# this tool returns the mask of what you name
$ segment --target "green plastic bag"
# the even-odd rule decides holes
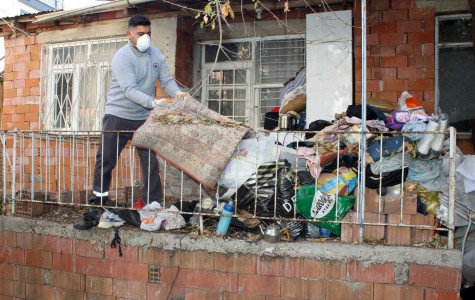
[[[316,189],[315,185],[305,185],[300,188],[297,193],[297,201],[296,205],[297,211],[303,215],[306,219],[328,221],[341,221],[346,214],[353,206],[355,199],[353,196],[338,196],[338,206],[337,203],[335,194],[326,194],[322,193]],[[317,222],[316,220],[315,224],[328,230],[337,235],[341,235],[341,223]]]

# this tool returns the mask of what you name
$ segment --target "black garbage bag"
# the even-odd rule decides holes
[[[141,220],[139,212],[135,210],[122,209],[118,209],[114,211],[116,212],[115,213],[128,224],[136,227],[140,227],[141,225]]]
[[[291,218],[294,214],[294,207],[295,191],[293,186],[295,182],[295,175],[287,161],[282,161],[265,163],[258,168],[257,173],[257,177],[255,173],[241,186],[233,197],[233,200],[236,200],[238,209],[247,211],[258,216],[269,217],[284,217]]]

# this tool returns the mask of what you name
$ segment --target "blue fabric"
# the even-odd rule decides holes
[[[285,84],[280,93],[279,99],[281,104],[283,99],[285,95],[292,91],[296,88],[305,84],[306,84],[306,68],[302,68],[296,76],[295,79],[292,80],[286,84]]]
[[[381,152],[383,157],[388,157],[393,155],[396,153],[401,151],[404,144],[404,140],[403,136],[392,136],[384,139],[382,145],[382,150],[381,147],[381,140],[375,140],[369,145],[367,150],[374,162],[380,161],[381,156]]]

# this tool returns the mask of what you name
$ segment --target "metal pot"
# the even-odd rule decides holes
[[[279,129],[284,130],[291,130],[296,128],[297,123],[297,119],[294,115],[285,113],[287,114],[284,114],[280,115],[279,122]]]
[[[267,227],[264,234],[264,240],[271,243],[275,243],[280,241],[281,237],[281,228],[279,225],[275,224],[272,224],[268,226]]]

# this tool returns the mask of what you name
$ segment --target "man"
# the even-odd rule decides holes
[[[127,143],[132,137],[132,133],[123,131],[134,131],[146,121],[152,109],[156,106],[155,91],[155,83],[157,79],[167,94],[178,99],[183,98],[186,94],[179,89],[166,64],[165,56],[158,48],[150,46],[151,22],[145,15],[134,15],[129,19],[127,35],[130,42],[116,52],[111,62],[112,74],[112,82],[108,95],[103,123],[101,141],[96,156],[93,184],[93,194],[89,200],[91,204],[104,205],[108,203],[109,190],[112,171],[116,165],[118,157]],[[144,183],[142,199],[145,204],[154,201],[160,202],[163,196],[157,160],[154,152],[144,149],[137,149],[139,156]],[[98,218],[103,209],[97,209],[85,214],[83,223],[74,224],[74,228],[85,230],[99,224]],[[102,216],[111,221],[106,226],[122,225],[123,222],[113,223],[115,215],[107,210]]]

